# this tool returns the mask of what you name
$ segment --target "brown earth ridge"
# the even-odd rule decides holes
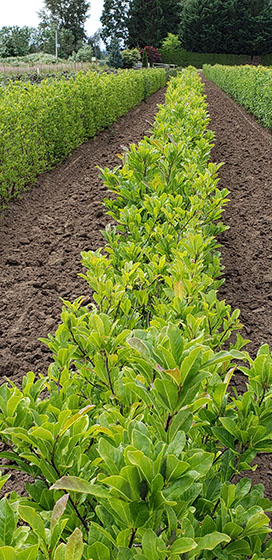
[[[10,204],[0,215],[0,278],[1,285],[0,318],[0,382],[6,376],[19,384],[24,374],[30,370],[45,374],[51,359],[50,351],[37,339],[54,332],[60,322],[61,298],[72,299],[86,293],[86,282],[77,276],[81,272],[80,253],[86,250],[94,250],[103,245],[103,238],[100,232],[110,220],[104,213],[102,201],[108,195],[96,167],[113,167],[120,162],[116,155],[131,143],[137,143],[149,130],[159,103],[164,103],[164,89],[134,109],[109,129],[80,147],[65,161],[55,169],[40,176],[33,189],[24,194],[22,200]],[[224,214],[224,222],[231,227],[221,237],[225,282],[219,294],[233,307],[241,309],[241,319],[245,326],[242,335],[253,340],[248,347],[252,357],[263,342],[272,343],[272,216],[271,212],[272,192],[272,136],[260,126],[257,122],[211,82],[204,80],[211,122],[209,127],[217,133],[211,160],[225,163],[220,170],[221,185],[230,189],[230,200]],[[272,498],[272,469],[269,456],[264,455],[258,461],[260,468],[252,475],[253,481],[265,483],[267,497]],[[237,376],[236,383],[238,387],[243,385],[242,379]],[[11,489],[21,489],[14,487],[14,475]],[[4,491],[10,490],[6,484]]]

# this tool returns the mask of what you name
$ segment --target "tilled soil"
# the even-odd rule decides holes
[[[242,335],[252,341],[247,347],[253,358],[261,344],[267,343],[272,346],[272,134],[258,124],[255,119],[210,81],[205,79],[205,92],[207,96],[209,114],[211,119],[209,127],[215,132],[215,145],[212,151],[212,161],[225,162],[220,171],[221,185],[228,188],[230,199],[223,217],[224,223],[231,227],[219,238],[222,245],[222,260],[225,267],[224,274],[226,280],[220,294],[234,309],[238,307],[241,311],[241,320],[245,326]]]
[[[45,373],[50,362],[50,354],[38,338],[54,332],[58,324],[62,304],[59,298],[73,299],[82,294],[86,295],[86,283],[77,276],[81,272],[80,251],[94,250],[104,243],[100,232],[110,220],[103,212],[102,201],[107,194],[96,167],[113,167],[121,162],[116,155],[132,142],[138,142],[148,131],[157,109],[157,104],[164,101],[164,89],[133,110],[110,129],[77,149],[69,158],[55,169],[38,177],[35,188],[24,194],[21,201],[10,204],[0,217],[1,242],[0,251],[1,282],[0,319],[0,376],[8,376],[18,383],[28,370]],[[271,212],[272,192],[272,136],[216,86],[205,79],[205,85],[211,120],[210,128],[216,132],[216,142],[212,154],[213,161],[224,161],[225,165],[220,170],[221,184],[230,190],[230,199],[223,219],[231,228],[220,237],[226,281],[221,290],[221,295],[234,308],[241,308],[241,320],[245,325],[242,335],[253,340],[248,347],[253,357],[261,343],[272,341],[272,216]],[[255,482],[264,482],[267,496],[272,497],[272,469],[269,456],[263,455],[258,462],[260,467],[252,477]],[[237,376],[235,383],[240,390],[244,385],[242,377]]]
[[[111,219],[105,215],[102,202],[110,194],[99,177],[100,172],[97,167],[113,167],[120,164],[120,159],[116,156],[132,143],[136,143],[148,134],[159,104],[164,103],[165,89],[162,89],[128,113],[109,129],[75,150],[71,156],[56,168],[39,176],[35,187],[26,193],[20,201],[9,205],[0,216],[0,294],[0,379],[6,376],[19,383],[27,370],[46,374],[52,356],[46,346],[38,341],[38,337],[47,337],[48,333],[54,333],[60,321],[60,314],[62,306],[61,298],[72,300],[81,295],[87,296],[87,283],[77,275],[82,271],[80,252],[88,250],[95,250],[103,244],[103,237],[100,232]]]
[[[238,307],[241,311],[241,318],[244,328],[241,334],[252,342],[245,347],[254,358],[261,344],[268,343],[272,348],[272,140],[271,133],[258,124],[255,119],[210,81],[204,78],[210,121],[209,127],[215,132],[216,139],[212,154],[212,162],[225,162],[219,173],[221,186],[227,187],[230,192],[229,199],[223,218],[224,223],[231,227],[220,237],[222,261],[225,267],[224,274],[226,280],[220,291],[220,296],[230,304],[233,310]],[[272,473],[271,454],[261,454],[255,462],[260,466],[253,474],[244,473],[256,483],[264,483],[267,497],[272,498]],[[246,385],[242,375],[236,375],[234,382],[238,391],[242,391]]]

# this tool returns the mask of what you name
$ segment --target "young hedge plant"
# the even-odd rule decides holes
[[[105,204],[117,223],[104,232],[107,243],[104,250],[83,253],[84,275],[92,292],[93,304],[87,305],[81,297],[73,303],[64,301],[61,323],[55,335],[45,340],[54,355],[47,375],[36,379],[31,371],[25,376],[21,390],[9,381],[0,388],[0,431],[5,450],[0,454],[11,468],[28,473],[27,496],[21,497],[14,492],[0,501],[0,559],[92,560],[179,560],[230,560],[272,558],[272,541],[268,540],[270,503],[261,484],[252,486],[250,477],[243,477],[243,472],[255,470],[251,463],[259,452],[271,453],[272,447],[271,399],[272,361],[269,349],[265,344],[254,361],[243,348],[246,342],[238,332],[235,344],[229,342],[230,333],[240,328],[239,312],[216,298],[222,272],[216,236],[226,228],[220,220],[228,192],[217,187],[218,165],[208,163],[213,135],[207,129],[208,119],[202,85],[195,70],[189,69],[170,81],[165,105],[159,108],[151,138],[145,138],[122,156],[122,167],[102,171],[105,183],[118,196]],[[228,386],[238,366],[247,377],[247,391],[240,396]]]

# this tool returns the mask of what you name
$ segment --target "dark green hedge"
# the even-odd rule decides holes
[[[203,53],[191,52],[181,49],[177,49],[170,52],[166,53],[162,55],[164,63],[174,64],[185,67],[191,65],[197,68],[202,68],[203,64],[214,64],[231,65],[235,65],[246,64],[250,58],[246,55],[224,54]]]
[[[174,64],[178,66],[186,67],[190,65],[194,66],[197,68],[202,68],[204,64],[215,65],[215,64],[235,66],[237,65],[250,64],[251,60],[250,56],[246,55],[227,54],[205,53],[190,52],[183,49],[176,49],[165,53],[161,50],[163,63]],[[260,63],[264,66],[272,66],[272,54],[267,54],[260,57]]]

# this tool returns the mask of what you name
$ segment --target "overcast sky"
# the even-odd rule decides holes
[[[0,27],[17,25],[21,27],[25,25],[37,27],[39,20],[37,13],[44,5],[43,0],[0,0]],[[92,35],[100,26],[101,28],[100,18],[103,6],[103,0],[90,0],[91,7],[90,14],[85,26],[88,35]]]

